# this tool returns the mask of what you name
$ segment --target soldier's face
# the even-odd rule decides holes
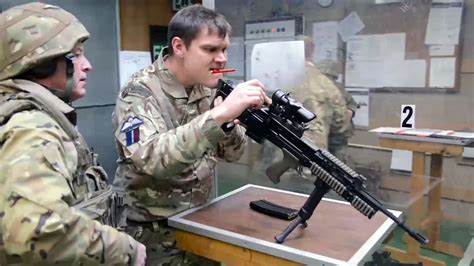
[[[84,46],[82,43],[78,43],[75,47],[72,52],[74,56],[72,60],[74,67],[74,72],[73,77],[74,85],[72,94],[71,99],[73,101],[77,99],[82,98],[86,93],[86,86],[87,74],[92,68],[91,64],[85,56],[84,50]]]
[[[224,68],[227,62],[227,49],[230,44],[228,35],[222,38],[215,32],[210,32],[208,28],[204,28],[184,51],[183,56],[183,64],[185,73],[190,79],[190,84],[187,85],[201,84],[207,87],[213,88],[217,87],[218,80],[223,74],[212,74],[210,70]]]

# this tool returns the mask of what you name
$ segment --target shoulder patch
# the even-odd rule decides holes
[[[138,117],[129,117],[122,125],[120,132],[125,134],[126,138],[126,145],[129,146],[133,144],[138,142],[140,139],[140,134],[139,127],[144,123],[143,120]]]

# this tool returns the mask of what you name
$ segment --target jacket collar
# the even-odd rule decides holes
[[[20,79],[8,79],[10,80],[1,81],[0,84],[9,87],[26,92],[30,93],[37,96],[46,101],[48,105],[53,106],[59,109],[62,113],[67,114],[74,111],[74,108],[67,104],[59,98],[46,88],[39,84],[28,80]]]
[[[194,85],[188,98],[186,90],[183,85],[179,83],[174,74],[169,71],[164,63],[169,55],[168,47],[164,47],[161,51],[157,60],[153,64],[156,70],[156,74],[161,81],[162,88],[167,94],[171,95],[174,99],[183,98],[188,99],[188,103],[196,101],[203,98],[211,96],[211,89],[199,84]]]

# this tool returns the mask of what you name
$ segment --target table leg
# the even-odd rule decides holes
[[[459,246],[455,244],[444,242],[440,240],[440,223],[442,215],[441,210],[441,202],[442,188],[440,180],[442,176],[442,172],[443,154],[431,154],[430,177],[431,175],[430,183],[436,183],[430,191],[428,197],[429,198],[428,205],[428,213],[429,219],[427,226],[428,238],[430,239],[430,243],[428,244],[428,248],[440,252],[458,257],[463,257],[464,253],[463,249]]]
[[[423,191],[425,187],[424,177],[424,173],[425,163],[424,153],[418,152],[413,152],[412,167],[411,187],[410,194],[410,199],[414,199],[418,197],[415,201],[410,207],[409,212],[408,222],[415,230],[419,230],[424,210],[423,205]],[[418,256],[420,253],[420,245],[415,239],[409,238],[407,242],[407,251],[409,255],[414,256]]]
[[[430,248],[439,238],[439,224],[441,216],[441,193],[442,191],[440,179],[442,175],[442,161],[443,159],[441,154],[431,154],[430,177],[431,175],[430,183],[436,183],[429,193],[428,198],[429,198],[428,205],[429,214],[432,218],[431,222],[428,228],[428,236],[430,240]]]
[[[414,203],[409,207],[408,216],[408,224],[414,229],[418,231],[420,230],[424,209],[424,203],[423,194],[425,187],[424,175],[425,161],[424,153],[420,152],[413,152],[412,165],[412,171],[410,193],[410,200],[415,199]],[[407,252],[391,247],[386,247],[385,249],[391,252],[393,258],[402,262],[409,262],[414,263],[422,261],[425,265],[445,265],[443,262],[425,257],[420,255],[421,250],[420,245],[417,241],[410,237],[406,237],[407,247]]]

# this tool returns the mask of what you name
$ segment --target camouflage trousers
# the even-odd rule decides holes
[[[221,264],[214,261],[179,249],[176,244],[176,230],[166,225],[165,222],[154,225],[153,227],[152,222],[141,225],[136,224],[127,226],[126,232],[147,247],[147,254],[146,265],[159,265],[168,266],[191,265],[217,266]]]
[[[348,152],[348,144],[346,140],[346,142],[340,143],[331,143],[330,142],[328,151],[334,155],[337,158],[344,162],[348,161],[346,160]]]
[[[274,163],[283,159],[283,154],[279,148],[273,144],[268,141],[263,142],[263,144],[259,144],[249,140],[248,153],[248,162],[249,170],[248,174],[253,176],[257,174],[258,175],[265,176],[265,171],[268,167]]]

